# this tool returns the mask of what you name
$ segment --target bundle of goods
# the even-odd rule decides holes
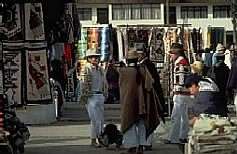
[[[203,114],[195,121],[192,132],[189,138],[189,142],[186,151],[187,154],[230,154],[237,153],[237,120],[231,120],[228,118],[221,117],[214,115],[207,115]]]

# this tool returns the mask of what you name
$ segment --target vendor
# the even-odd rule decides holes
[[[191,114],[191,117],[196,117],[203,113],[207,114],[211,114],[220,115],[218,108],[219,105],[217,104],[221,103],[217,96],[219,90],[215,82],[208,78],[204,78],[197,74],[193,74],[193,75],[188,76],[185,81],[185,85],[187,89],[188,88],[191,94],[195,96],[194,101],[194,102],[190,108],[189,113],[190,116]]]

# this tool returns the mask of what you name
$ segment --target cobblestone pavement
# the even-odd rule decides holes
[[[30,139],[26,146],[26,150],[25,154],[119,154],[123,151],[116,151],[113,145],[110,149],[100,148],[94,148],[89,146],[90,141],[88,136],[89,132],[89,125],[78,122],[69,122],[63,121],[65,122],[58,122],[54,124],[46,126],[31,126],[29,127],[31,134]],[[148,154],[182,154],[182,147],[175,145],[166,145],[162,143],[162,139],[166,137],[168,127],[163,125],[157,129],[155,136],[154,145],[153,143],[154,148],[152,152],[145,152]]]

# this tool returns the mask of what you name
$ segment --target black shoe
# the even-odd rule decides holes
[[[169,140],[164,140],[164,144],[180,144],[178,143],[174,143]]]
[[[188,143],[188,140],[186,139],[180,139],[180,143],[183,144]]]
[[[147,151],[152,151],[152,145],[148,146],[144,146],[146,152]]]

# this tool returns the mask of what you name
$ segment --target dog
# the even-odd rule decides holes
[[[112,124],[107,124],[104,128],[104,132],[100,135],[99,142],[104,146],[108,148],[110,145],[115,144],[116,144],[116,149],[119,150],[121,146],[123,141],[123,137],[122,133],[118,130],[116,125]]]

